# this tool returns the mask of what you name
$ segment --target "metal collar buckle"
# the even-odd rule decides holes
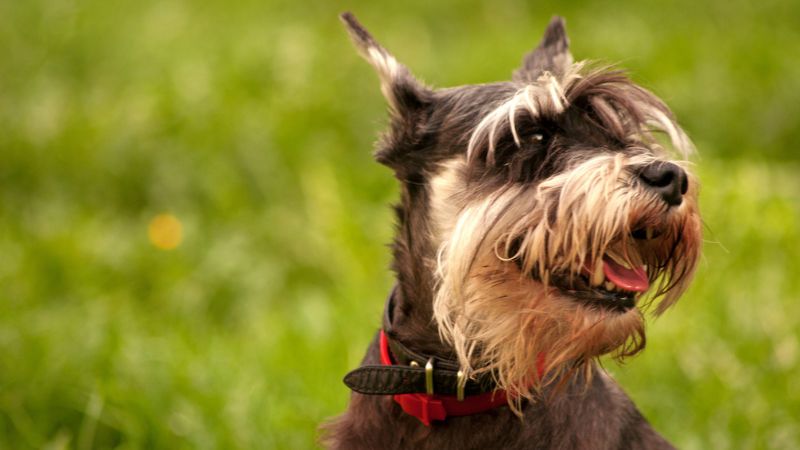
[[[430,396],[434,395],[434,384],[433,380],[434,370],[434,358],[429,358],[425,366],[425,372],[426,394]],[[456,397],[458,401],[464,401],[465,376],[463,371],[459,370],[457,373],[457,385],[456,389],[457,393]]]

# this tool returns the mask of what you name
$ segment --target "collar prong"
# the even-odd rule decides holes
[[[425,369],[425,373],[426,391],[427,395],[434,395],[433,372],[434,368],[433,363],[433,358],[431,358],[426,362]]]
[[[460,402],[464,400],[464,388],[465,384],[464,377],[464,373],[461,369],[457,373],[457,400]]]

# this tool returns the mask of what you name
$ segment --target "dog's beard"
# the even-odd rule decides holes
[[[572,163],[568,170],[546,179],[536,185],[508,184],[475,202],[464,205],[443,237],[437,260],[437,290],[434,302],[434,315],[443,339],[452,345],[467,374],[492,373],[499,388],[509,391],[518,404],[544,385],[569,371],[587,370],[592,359],[609,352],[620,358],[636,354],[645,343],[642,309],[656,301],[658,314],[674,303],[689,283],[698,257],[701,238],[700,220],[696,208],[697,185],[693,179],[681,205],[671,208],[637,181],[635,170],[657,160],[650,154],[629,155],[607,153]],[[620,262],[615,264],[644,270],[648,292],[646,296],[599,282],[609,258]]]

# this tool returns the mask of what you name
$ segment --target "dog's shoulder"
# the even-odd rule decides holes
[[[544,434],[550,436],[550,441],[539,448],[604,449],[673,449],[674,447],[654,430],[630,398],[614,380],[603,370],[594,366],[591,380],[586,384],[579,379],[566,388],[567,392],[552,396],[553,400],[544,399],[541,403],[531,405],[532,414],[526,414],[526,425],[523,433],[534,440],[536,435],[528,433],[541,433],[546,430]],[[522,441],[518,448],[528,448]]]

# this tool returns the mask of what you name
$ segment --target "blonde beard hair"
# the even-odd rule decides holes
[[[701,233],[696,203],[697,183],[692,179],[682,205],[670,209],[654,194],[637,184],[633,169],[660,160],[651,153],[628,154],[605,152],[590,157],[576,156],[567,169],[533,186],[510,183],[477,201],[462,200],[457,193],[469,191],[463,181],[463,158],[446,164],[442,174],[434,179],[432,211],[447,203],[450,213],[436,217],[439,248],[436,267],[437,283],[433,311],[442,340],[453,346],[464,372],[471,376],[491,372],[499,388],[508,391],[512,408],[518,412],[523,399],[532,400],[535,392],[567,372],[583,371],[589,376],[591,359],[610,352],[620,358],[637,353],[644,347],[644,321],[641,309],[654,300],[661,300],[656,312],[661,313],[677,299],[690,282],[698,255]],[[648,277],[656,283],[649,298],[640,300],[637,307],[622,313],[585,305],[550,284],[553,274],[579,275],[586,263],[600,264],[600,258],[612,247],[632,265],[648,264]],[[629,236],[633,226],[659,226],[664,232],[655,244],[640,245]],[[537,375],[537,358],[543,361],[542,376]]]

